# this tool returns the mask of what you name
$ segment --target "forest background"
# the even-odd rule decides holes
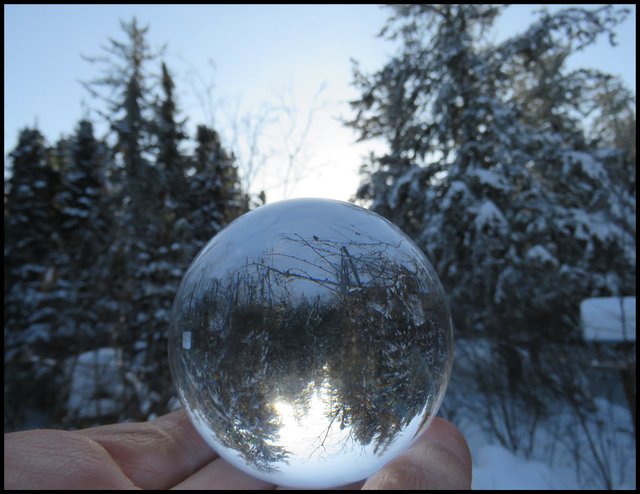
[[[541,429],[569,438],[563,448],[577,456],[575,469],[592,472],[591,482],[608,488],[628,484],[631,475],[617,463],[616,445],[635,437],[635,339],[596,345],[584,339],[579,304],[593,297],[635,298],[635,92],[612,75],[590,68],[567,70],[567,58],[602,38],[615,41],[616,28],[630,12],[622,6],[573,7],[539,15],[527,30],[496,44],[486,36],[504,7],[497,5],[389,6],[389,18],[381,34],[398,48],[383,66],[369,73],[354,62],[352,82],[358,94],[344,123],[363,141],[374,139],[386,144],[364,160],[354,201],[387,217],[413,238],[431,260],[448,294],[458,341],[456,367],[442,413],[459,424],[472,418],[503,447],[525,456],[540,455]],[[198,124],[194,136],[186,133],[171,67],[147,40],[148,28],[135,19],[123,21],[119,39],[109,39],[99,55],[87,57],[97,75],[83,84],[89,99],[104,102],[97,116],[80,120],[71,134],[49,144],[37,127],[25,127],[9,157],[10,173],[4,187],[5,265],[5,432],[38,425],[73,428],[125,420],[147,420],[178,406],[166,361],[166,337],[172,302],[182,274],[201,247],[232,219],[266,202],[265,194],[248,191],[248,178],[264,156],[258,146],[240,159],[212,125]],[[615,424],[629,433],[621,436],[600,425],[602,400],[629,408],[632,423]],[[311,108],[306,122],[289,122],[302,128],[282,169],[283,181],[296,179],[305,125],[313,123]],[[594,369],[593,361],[623,362],[617,369]],[[109,129],[106,135],[96,136],[96,125]],[[573,420],[559,422],[564,413]]]

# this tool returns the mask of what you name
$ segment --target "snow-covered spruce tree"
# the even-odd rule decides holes
[[[154,146],[155,169],[158,173],[158,199],[157,224],[154,236],[147,239],[147,250],[135,273],[139,291],[133,295],[136,318],[128,324],[132,331],[137,336],[131,378],[136,380],[137,415],[145,417],[153,413],[160,414],[165,412],[167,403],[173,394],[170,375],[166,360],[167,333],[172,302],[182,275],[194,255],[194,247],[189,241],[189,228],[186,236],[180,237],[180,229],[188,210],[188,197],[186,169],[189,164],[188,159],[179,148],[186,136],[183,130],[184,121],[178,121],[178,110],[174,92],[174,83],[166,64],[161,64],[161,92],[154,104],[154,116],[150,126],[150,136]]]
[[[538,315],[555,306],[565,319],[567,329],[578,328],[577,306],[582,299],[593,295],[635,295],[635,141],[623,136],[621,121],[635,122],[635,98],[612,76],[592,69],[564,70],[564,63],[569,55],[593,42],[599,34],[608,33],[613,38],[612,28],[624,17],[624,11],[603,7],[592,11],[570,8],[551,15],[545,14],[525,33],[511,42],[505,42],[497,49],[502,68],[508,76],[501,92],[512,94],[510,105],[519,109],[520,118],[529,128],[536,129],[544,146],[529,168],[533,178],[543,190],[546,198],[546,211],[536,211],[535,217],[522,213],[522,224],[528,224],[523,237],[530,245],[522,264],[522,275],[514,276],[514,271],[504,272],[503,301],[520,306],[530,300],[534,308],[525,316],[533,322]],[[529,283],[532,291],[520,294],[514,289],[526,281],[525,277],[535,283]],[[561,305],[551,303],[553,298],[565,300]],[[555,136],[556,146],[548,136]]]
[[[162,178],[167,163],[156,164],[158,126],[154,93],[150,87],[149,62],[156,59],[159,54],[151,50],[147,41],[148,27],[140,27],[134,17],[133,21],[120,23],[125,35],[125,41],[109,40],[105,56],[86,59],[102,65],[102,76],[84,84],[92,95],[106,103],[106,112],[101,113],[110,127],[114,144],[114,168],[110,172],[116,216],[110,235],[113,240],[102,263],[108,275],[106,282],[116,310],[109,321],[113,346],[122,349],[124,362],[122,373],[129,386],[127,401],[120,404],[120,418],[146,418],[151,406],[149,398],[153,393],[139,380],[143,377],[149,341],[159,341],[157,319],[168,320],[163,312],[168,304],[167,274],[173,267],[167,259],[158,259],[160,248],[168,236],[168,223],[165,205],[167,181]]]
[[[196,138],[197,145],[192,160],[193,165],[188,183],[188,199],[189,211],[188,222],[192,227],[194,240],[198,242],[201,247],[224,226],[235,218],[248,211],[248,197],[241,189],[238,171],[233,158],[223,147],[218,133],[205,125],[199,125],[197,129]]]
[[[75,133],[69,138],[62,138],[57,143],[54,159],[62,173],[62,186],[54,201],[60,212],[59,233],[62,245],[57,253],[58,264],[57,283],[66,287],[66,301],[57,310],[63,320],[58,332],[57,345],[59,349],[56,359],[59,370],[57,392],[57,422],[72,426],[82,426],[86,424],[78,420],[77,413],[86,403],[80,404],[78,396],[70,396],[79,385],[73,380],[80,374],[91,375],[92,369],[86,367],[86,353],[82,364],[75,358],[80,354],[101,347],[111,346],[113,338],[113,321],[117,316],[117,305],[109,288],[110,272],[106,265],[109,249],[112,244],[112,229],[114,221],[114,204],[106,174],[110,161],[111,151],[106,144],[95,137],[92,123],[85,119],[78,123]],[[77,404],[70,410],[67,405],[72,401]],[[87,389],[86,398],[92,392]],[[94,392],[101,392],[95,387]]]
[[[174,92],[175,84],[164,61],[161,66],[161,81],[162,95],[155,105],[156,115],[152,126],[157,148],[156,155],[156,166],[161,170],[162,178],[165,183],[163,188],[165,193],[164,201],[166,209],[174,210],[179,216],[182,212],[182,205],[186,191],[186,181],[185,172],[188,164],[186,158],[180,152],[180,143],[187,137],[183,129],[184,121],[177,121],[177,109]]]
[[[352,104],[358,113],[351,125],[360,131],[360,138],[383,137],[389,141],[389,153],[374,158],[364,169],[363,183],[358,192],[358,199],[371,201],[371,208],[386,216],[410,234],[431,257],[450,297],[457,329],[486,329],[494,318],[493,297],[497,275],[507,263],[505,257],[509,249],[509,226],[505,213],[513,195],[530,182],[521,154],[528,146],[529,136],[525,129],[514,128],[515,112],[496,98],[495,87],[501,75],[493,72],[477,46],[477,38],[499,13],[499,7],[487,5],[459,6],[394,6],[395,15],[383,32],[388,33],[396,22],[407,21],[408,28],[391,32],[392,39],[402,33],[404,43],[400,53],[378,72],[368,77],[355,70],[355,81],[364,96]]]
[[[366,76],[355,68],[355,83],[363,96],[352,104],[358,115],[349,124],[359,131],[361,139],[385,137],[390,151],[363,166],[363,182],[356,196],[411,234],[432,258],[450,296],[458,330],[497,332],[506,327],[511,334],[543,331],[560,338],[574,334],[579,300],[588,295],[604,294],[604,287],[591,287],[592,265],[585,256],[587,246],[601,231],[596,227],[572,231],[567,222],[577,223],[579,212],[606,212],[614,195],[605,180],[618,166],[603,159],[604,149],[588,145],[577,111],[585,107],[584,95],[576,87],[595,76],[584,71],[564,74],[562,61],[568,55],[594,41],[599,34],[610,34],[624,14],[612,7],[589,10],[574,8],[543,16],[527,32],[493,47],[482,38],[502,7],[487,5],[393,5],[394,14],[383,32],[402,39],[400,52],[376,73]],[[617,252],[629,252],[630,236],[616,240]],[[605,199],[596,202],[591,194],[597,185]],[[536,94],[538,100],[534,105],[521,86]],[[506,289],[505,279],[519,280]],[[528,106],[540,109],[536,115]]]
[[[56,350],[55,341],[65,324],[59,310],[68,292],[58,282],[59,260],[56,255],[61,246],[59,210],[54,200],[61,187],[60,172],[52,166],[49,153],[43,135],[36,129],[23,129],[20,134],[17,146],[10,154],[12,166],[5,212],[4,284],[5,291],[4,316],[5,340],[5,428],[21,427],[27,413],[46,410],[52,413],[55,407],[56,361],[52,358]]]
[[[393,221],[414,238],[432,260],[450,298],[454,322],[459,335],[482,334],[494,340],[500,369],[482,369],[483,375],[505,376],[505,383],[490,382],[500,393],[517,394],[527,405],[504,419],[516,419],[522,410],[544,411],[545,400],[579,392],[568,372],[556,380],[555,374],[563,369],[544,367],[552,362],[570,369],[569,362],[539,356],[543,346],[578,337],[578,315],[580,299],[632,290],[630,282],[635,280],[635,191],[614,185],[621,170],[620,156],[631,154],[589,138],[583,122],[593,109],[591,87],[602,81],[602,75],[592,71],[567,72],[563,66],[567,56],[595,41],[601,35],[611,35],[626,11],[615,7],[563,9],[552,15],[544,13],[527,31],[494,47],[484,37],[503,7],[492,5],[393,5],[393,15],[381,34],[400,41],[398,53],[381,69],[369,76],[354,67],[354,82],[362,96],[351,104],[357,116],[348,124],[359,132],[360,139],[383,138],[388,144],[388,153],[372,157],[362,168],[363,180],[355,198]],[[520,433],[513,429],[502,434],[506,445],[517,450]],[[523,362],[522,345],[527,348],[527,363]],[[487,409],[504,409],[487,403]]]
[[[159,199],[162,193],[158,170],[153,166],[151,154],[152,148],[151,137],[154,117],[152,92],[149,86],[150,75],[146,65],[160,55],[152,51],[147,42],[148,27],[140,27],[134,17],[130,22],[120,22],[126,37],[125,41],[109,40],[109,45],[103,49],[107,54],[103,57],[85,57],[89,62],[102,64],[103,75],[83,84],[92,96],[104,102],[108,109],[100,114],[107,120],[115,138],[115,152],[117,161],[124,169],[122,188],[122,200],[126,207],[127,223],[138,238],[154,235],[157,224],[157,214]]]
[[[95,137],[92,122],[85,119],[79,122],[75,133],[69,140],[60,140],[58,146],[66,148],[63,157],[63,189],[55,199],[61,210],[61,234],[63,247],[62,253],[65,257],[64,276],[75,288],[75,299],[70,303],[68,319],[74,322],[73,344],[69,345],[68,354],[75,354],[100,345],[108,345],[111,340],[110,329],[105,323],[113,317],[113,301],[107,286],[109,275],[103,264],[112,240],[111,236],[114,220],[113,201],[106,175],[110,162],[111,151],[105,143]]]
[[[60,193],[56,195],[55,202],[60,211],[61,221],[59,234],[62,241],[61,255],[65,256],[65,264],[70,275],[84,275],[95,266],[96,259],[108,244],[107,238],[112,220],[110,216],[108,186],[105,175],[110,152],[105,143],[98,140],[94,137],[93,124],[88,120],[80,120],[75,133],[70,139],[59,139],[56,148],[55,159],[62,173],[62,187]]]
[[[167,402],[174,394],[166,361],[167,332],[171,307],[181,277],[197,253],[209,239],[230,221],[247,210],[246,200],[241,191],[237,169],[219,141],[214,130],[200,126],[197,135],[196,158],[184,156],[178,147],[184,138],[183,123],[178,121],[178,112],[174,94],[174,83],[164,62],[162,68],[162,92],[156,104],[156,116],[151,127],[153,140],[156,144],[156,164],[162,186],[161,221],[158,225],[157,235],[148,244],[149,262],[141,265],[137,275],[142,291],[136,306],[139,315],[131,324],[139,338],[135,345],[138,350],[134,356],[139,414],[164,413]]]

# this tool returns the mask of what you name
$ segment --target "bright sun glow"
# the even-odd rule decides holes
[[[328,388],[325,383],[321,388],[315,390],[309,401],[308,409],[303,412],[297,411],[295,405],[283,400],[276,400],[273,405],[278,415],[280,422],[279,438],[273,444],[287,444],[287,448],[293,455],[303,459],[309,459],[315,456],[322,456],[333,453],[336,445],[342,446],[349,436],[349,428],[340,429],[338,420],[332,420],[331,407],[331,398],[328,392]]]

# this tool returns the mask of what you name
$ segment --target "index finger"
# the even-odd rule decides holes
[[[82,430],[77,432],[95,441],[104,448],[127,476],[137,486],[144,489],[164,489],[174,486],[216,458],[217,454],[205,443],[191,423],[185,411],[181,409],[149,422],[139,423],[129,423],[103,426]]]

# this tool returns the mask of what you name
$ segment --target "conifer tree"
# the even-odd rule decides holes
[[[103,49],[108,53],[105,57],[85,57],[91,62],[103,64],[103,76],[83,84],[91,95],[107,103],[107,113],[103,114],[115,135],[115,153],[122,162],[126,176],[122,185],[122,199],[125,204],[128,218],[127,224],[131,225],[135,235],[141,238],[147,235],[153,235],[157,220],[156,214],[161,193],[160,175],[150,160],[151,142],[151,133],[153,113],[147,68],[147,63],[159,55],[149,47],[147,40],[148,27],[140,27],[135,17],[129,22],[121,22],[121,26],[126,36],[126,41],[109,40],[110,44]],[[102,87],[108,90],[108,96],[101,95]]]
[[[363,96],[352,104],[357,113],[350,125],[359,131],[361,139],[385,137],[390,150],[363,167],[363,183],[357,195],[413,236],[434,262],[450,296],[457,328],[468,331],[484,331],[498,336],[507,327],[511,337],[529,338],[534,332],[561,337],[576,336],[578,304],[583,297],[608,293],[606,287],[587,282],[605,251],[592,256],[584,248],[602,243],[596,238],[603,233],[618,254],[628,252],[633,242],[631,235],[608,235],[598,219],[602,211],[619,204],[605,179],[616,167],[605,167],[602,151],[588,146],[577,112],[585,106],[584,94],[576,89],[592,76],[586,72],[562,73],[567,56],[603,35],[610,34],[626,13],[611,6],[591,10],[572,8],[544,15],[523,34],[492,47],[483,37],[500,11],[499,5],[409,5],[392,7],[394,14],[382,33],[402,40],[401,51],[380,70],[368,77],[355,68],[354,79]],[[635,260],[626,254],[620,258],[629,271],[635,271]],[[606,184],[595,200],[596,183]],[[584,213],[593,229],[578,217]],[[580,232],[569,225],[582,224]]]
[[[77,126],[76,133],[71,140],[60,141],[59,146],[67,148],[66,159],[64,163],[64,189],[56,198],[63,216],[61,233],[66,251],[70,257],[69,262],[81,271],[90,266],[95,259],[95,256],[109,231],[110,223],[106,193],[108,188],[105,176],[108,154],[107,146],[95,138],[92,123],[88,120],[81,120]]]
[[[186,190],[185,175],[185,158],[180,152],[179,148],[181,141],[185,139],[186,135],[183,130],[184,121],[177,122],[177,110],[174,92],[175,84],[164,61],[161,66],[161,81],[162,93],[161,102],[157,104],[156,119],[154,123],[154,131],[157,141],[157,150],[156,163],[163,176],[167,196],[164,201],[174,209],[180,209],[180,205],[184,198]]]
[[[55,399],[55,381],[58,371],[57,346],[53,344],[59,335],[65,335],[68,328],[60,312],[67,294],[66,286],[58,280],[60,267],[56,254],[61,247],[59,210],[54,200],[61,187],[60,171],[53,167],[44,138],[38,130],[28,128],[21,131],[16,148],[11,152],[12,172],[6,206],[4,263],[5,273],[5,407],[10,413],[5,415],[5,424],[20,424],[24,414],[31,408],[53,411]]]
[[[94,137],[93,124],[88,120],[80,120],[74,135],[69,139],[60,140],[57,146],[61,151],[61,165],[64,171],[61,192],[54,198],[60,210],[60,233],[63,245],[60,252],[61,276],[68,282],[73,294],[66,308],[65,318],[73,327],[73,339],[67,345],[67,355],[75,355],[100,345],[108,345],[111,339],[109,328],[105,323],[113,317],[113,301],[106,285],[110,275],[103,265],[112,241],[112,228],[114,220],[108,183],[105,176],[110,152],[105,143],[98,140]]]
[[[214,130],[204,125],[199,125],[197,129],[193,173],[189,181],[189,190],[188,194],[190,217],[194,238],[201,242],[206,242],[229,222],[248,210],[248,198],[241,189],[237,167],[233,164],[233,160],[222,145],[218,133]]]
[[[483,396],[512,396],[511,407],[498,406],[486,420],[495,429],[495,413],[504,414],[500,422],[522,424],[528,416],[533,424],[556,403],[569,401],[584,408],[590,403],[578,381],[579,355],[563,353],[555,343],[580,342],[579,306],[584,297],[635,294],[635,191],[614,185],[622,167],[619,156],[630,153],[596,143],[585,126],[593,93],[587,90],[603,78],[590,70],[567,73],[564,63],[568,56],[602,36],[613,35],[615,27],[625,17],[625,9],[613,6],[563,9],[553,14],[542,13],[539,20],[523,33],[494,46],[484,36],[503,7],[492,5],[392,5],[394,13],[382,33],[401,41],[399,52],[383,68],[368,76],[355,67],[354,80],[362,95],[352,103],[356,116],[349,124],[358,131],[360,139],[384,138],[389,150],[365,163],[357,199],[387,217],[413,237],[435,265],[449,299],[457,335],[488,337],[493,358],[479,362],[477,383]],[[519,438],[497,430],[497,435],[504,445],[517,450]]]
[[[84,84],[93,95],[107,103],[107,113],[103,114],[114,135],[114,163],[117,169],[112,171],[116,215],[110,234],[112,241],[102,263],[108,275],[105,283],[111,294],[113,309],[109,323],[113,337],[111,344],[122,349],[129,389],[130,401],[121,404],[120,416],[143,418],[150,412],[150,390],[140,380],[145,372],[140,369],[150,360],[146,355],[152,342],[160,342],[163,333],[156,322],[168,320],[166,313],[171,286],[167,274],[174,266],[161,255],[168,247],[164,244],[169,236],[167,223],[169,219],[165,207],[167,182],[162,173],[173,164],[156,162],[156,140],[159,124],[156,115],[148,63],[160,54],[150,49],[147,39],[148,27],[140,27],[135,19],[120,23],[126,37],[125,41],[109,40],[106,58],[88,58],[88,61],[103,63],[103,76]],[[151,386],[161,387],[157,382]],[[133,371],[136,366],[140,372]]]

